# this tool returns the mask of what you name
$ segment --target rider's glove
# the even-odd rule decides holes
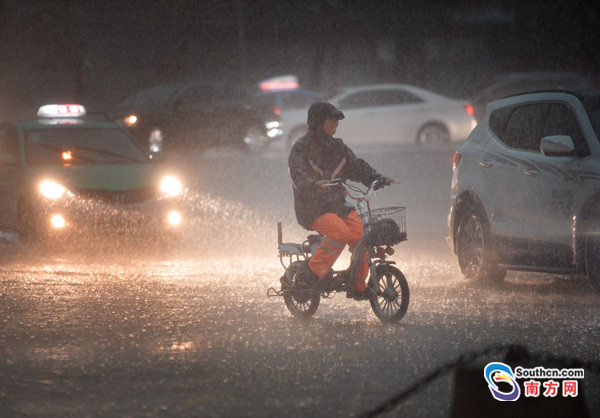
[[[388,177],[381,177],[379,182],[375,185],[374,190],[377,190],[390,185],[395,182],[394,180]]]

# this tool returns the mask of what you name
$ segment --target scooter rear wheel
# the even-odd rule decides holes
[[[406,279],[402,272],[395,267],[388,265],[377,266],[377,277],[370,276],[369,286],[373,291],[370,296],[370,303],[374,313],[383,322],[398,322],[403,318],[407,311],[410,297],[408,284]]]
[[[317,310],[320,302],[320,293],[312,287],[306,282],[302,280],[301,268],[302,262],[298,261],[293,263],[288,269],[290,271],[291,283],[286,274],[281,279],[283,295],[286,306],[292,315],[296,317],[307,318],[313,316]]]

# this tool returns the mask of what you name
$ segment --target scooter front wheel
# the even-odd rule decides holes
[[[372,277],[368,284],[372,291],[370,297],[370,304],[376,316],[383,322],[398,322],[403,318],[407,311],[410,297],[408,284],[406,279],[402,272],[395,267],[388,265],[382,265],[377,267],[377,277]]]
[[[301,268],[302,262],[299,261],[292,263],[288,269],[291,277],[291,282],[287,275],[282,276],[281,280],[283,295],[286,306],[292,315],[296,317],[307,318],[313,316],[317,310],[320,302],[320,295],[319,291],[312,288],[309,284],[302,280]]]

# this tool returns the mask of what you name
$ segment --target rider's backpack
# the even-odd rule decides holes
[[[384,245],[391,246],[406,240],[406,233],[401,233],[398,224],[392,219],[382,219],[371,224],[371,229],[366,239],[366,244],[369,246],[380,246]]]

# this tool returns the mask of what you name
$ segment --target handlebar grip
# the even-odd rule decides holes
[[[377,182],[374,187],[374,190],[378,190],[386,186],[392,185],[391,184],[391,182],[387,180],[383,179],[378,179]]]

